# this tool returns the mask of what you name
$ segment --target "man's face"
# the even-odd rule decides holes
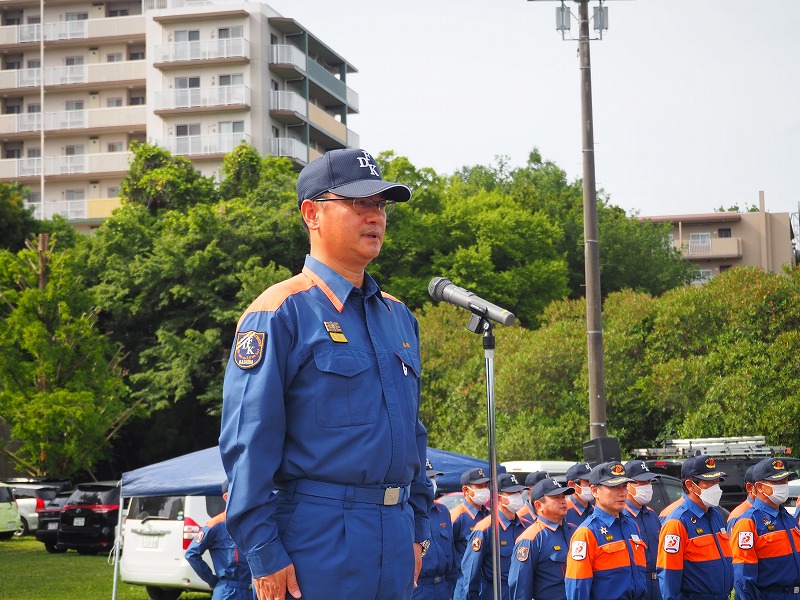
[[[534,504],[538,514],[551,521],[558,522],[562,521],[567,513],[567,508],[566,495],[562,493],[550,496],[546,495],[540,499],[536,500]]]
[[[591,486],[592,492],[598,506],[610,514],[618,514],[624,509],[627,495],[627,483],[622,483],[616,486],[595,485]]]
[[[326,257],[336,263],[356,269],[362,269],[378,256],[384,239],[386,223],[386,213],[373,205],[370,201],[383,201],[383,196],[377,195],[363,199],[370,208],[358,208],[354,206],[352,199],[330,200],[343,197],[328,193],[324,197],[329,199],[324,202],[313,202],[313,212],[316,217],[316,222],[306,220],[310,229],[316,229],[316,247]]]

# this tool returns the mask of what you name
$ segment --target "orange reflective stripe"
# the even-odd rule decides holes
[[[758,558],[772,558],[791,555],[793,551],[786,531],[782,530],[765,533],[758,538],[756,547]]]
[[[537,520],[534,523],[524,530],[522,534],[517,538],[517,542],[524,540],[534,540],[537,535],[544,529],[545,529],[545,525],[541,521]]]
[[[756,549],[756,530],[754,522],[750,519],[740,519],[735,525],[731,537],[731,551],[734,564],[758,564],[758,555]]]
[[[675,570],[682,570],[684,565],[684,557],[686,546],[687,533],[682,523],[678,519],[673,519],[665,522],[661,530],[659,538],[659,545],[657,557],[657,568]]]
[[[593,577],[593,565],[594,557],[597,552],[597,545],[596,540],[588,528],[582,527],[575,532],[570,542],[570,547],[567,559],[566,577],[573,579],[587,579]],[[579,560],[574,558],[574,556],[585,556],[585,558]],[[584,543],[583,547],[577,546]]]

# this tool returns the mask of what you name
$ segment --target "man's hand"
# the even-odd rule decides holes
[[[253,579],[253,584],[257,594],[258,600],[284,600],[287,590],[293,598],[301,598],[301,592],[297,581],[293,564],[289,564],[287,567],[275,573],[262,577]]]
[[[417,581],[421,570],[422,562],[422,545],[416,542],[413,544],[414,550],[414,579],[413,577],[414,584],[414,588],[418,587],[417,586]]]

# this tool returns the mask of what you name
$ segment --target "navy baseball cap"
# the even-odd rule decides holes
[[[755,466],[756,465],[752,465],[746,469],[744,476],[744,480],[746,483],[750,483],[752,484],[756,482],[753,478],[753,470]]]
[[[530,473],[526,476],[525,483],[526,487],[531,487],[544,479],[549,479],[550,475],[545,471],[535,471]]]
[[[223,494],[228,492],[229,488],[229,482],[227,479],[222,482],[221,489]]]
[[[498,491],[512,493],[521,491],[526,489],[524,485],[520,484],[515,474],[511,473],[503,473],[498,475]]]
[[[717,469],[714,458],[708,455],[700,455],[687,458],[684,462],[681,469],[681,478],[686,479],[714,480],[724,478],[727,474]]]
[[[627,476],[632,479],[638,481],[649,481],[656,478],[660,478],[661,475],[651,472],[643,461],[639,460],[632,460],[625,463],[624,468]]]
[[[483,468],[474,468],[476,469],[471,469],[463,473],[460,480],[462,486],[473,484],[479,484],[488,482],[490,479]]]
[[[589,480],[591,485],[617,486],[623,483],[628,483],[634,481],[626,475],[625,468],[621,462],[617,461],[609,461],[593,467],[589,475]]]
[[[589,463],[581,462],[569,467],[565,475],[568,482],[573,481],[577,482],[581,479],[587,479],[591,470]]]
[[[378,165],[369,153],[361,149],[336,149],[328,152],[308,164],[301,172],[297,181],[298,207],[306,199],[314,199],[327,192],[351,198],[362,198],[381,193],[388,201],[405,202],[411,198],[411,190],[405,185],[383,180]]]
[[[574,488],[570,487],[562,487],[554,479],[546,478],[535,483],[530,493],[531,501],[539,500],[545,496],[545,495],[550,496],[561,494],[569,495],[575,492]]]
[[[779,458],[772,457],[764,459],[755,465],[752,472],[753,482],[764,481],[778,481],[788,477],[793,479],[798,475],[792,471],[787,470],[784,462]]]
[[[444,473],[435,469],[429,459],[426,459],[426,477],[439,476],[443,476]]]

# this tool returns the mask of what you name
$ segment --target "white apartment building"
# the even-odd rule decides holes
[[[202,174],[219,178],[224,155],[246,140],[262,155],[286,156],[300,168],[329,149],[360,146],[358,136],[348,128],[348,116],[358,111],[358,96],[347,84],[347,77],[357,69],[302,26],[261,3],[197,0],[1,0],[0,13],[0,181],[19,181],[32,189],[29,201],[39,219],[61,214],[80,230],[89,230],[107,218],[119,204],[119,186],[129,167],[131,140],[147,141],[190,159]]]

